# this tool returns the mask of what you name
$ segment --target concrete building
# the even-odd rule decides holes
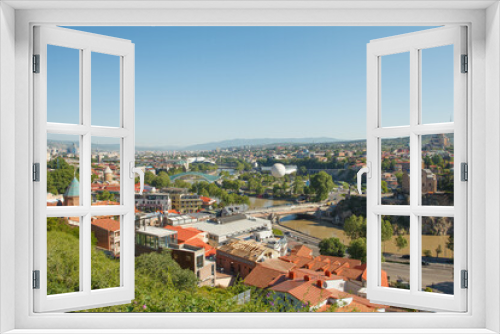
[[[161,251],[169,248],[173,244],[177,244],[177,231],[174,231],[158,227],[144,225],[139,228],[135,230],[136,255],[139,255],[143,253],[148,253],[154,251]]]
[[[208,232],[209,241],[207,242],[214,247],[217,247],[228,242],[231,238],[235,238],[247,233],[251,233],[257,231],[271,230],[271,222],[266,219],[248,217],[245,215],[239,215],[225,218],[220,218],[216,221],[211,221],[199,222],[192,225],[195,228],[199,230]]]
[[[199,286],[215,286],[216,272],[215,262],[205,256],[205,250],[203,247],[199,247],[184,243],[179,245],[177,244],[170,245],[173,259],[184,269],[188,269],[194,272],[199,280],[198,283]]]
[[[138,210],[148,212],[155,212],[157,211],[166,212],[172,209],[172,205],[171,200],[169,194],[163,193],[149,193],[147,194],[135,194],[135,205]]]
[[[199,196],[195,194],[189,193],[187,189],[183,188],[164,188],[162,191],[165,193],[169,194],[171,201],[173,209],[177,210],[180,214],[189,213],[194,213],[198,211],[202,207],[203,203]]]

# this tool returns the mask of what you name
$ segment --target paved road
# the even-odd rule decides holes
[[[430,287],[437,291],[453,294],[453,266],[448,264],[437,264],[431,263],[430,265],[422,268],[422,280],[425,287]],[[394,263],[384,262],[382,265],[382,269],[386,271],[391,281],[396,281],[400,279],[407,282],[409,281],[409,265],[402,263]]]

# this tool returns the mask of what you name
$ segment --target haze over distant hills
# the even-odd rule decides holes
[[[253,146],[279,145],[294,144],[308,144],[329,143],[346,141],[347,140],[325,137],[319,137],[315,138],[266,138],[244,139],[234,139],[184,146],[165,145],[163,146],[136,146],[136,151],[205,151],[214,150],[218,148],[223,149],[232,147]],[[92,143],[92,151],[98,150],[101,151],[115,151],[119,149],[119,145],[113,144]],[[48,139],[48,143],[54,145],[68,145],[74,143],[70,141],[65,141]]]
[[[324,137],[319,137],[315,138],[266,138],[244,139],[234,139],[186,146],[167,146],[169,145],[152,147],[142,146],[136,146],[136,151],[165,151],[169,150],[188,151],[199,151],[214,150],[218,148],[223,149],[231,147],[252,146],[274,145],[283,144],[300,144],[323,143],[327,143],[343,141],[339,139]]]

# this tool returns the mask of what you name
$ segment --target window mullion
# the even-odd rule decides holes
[[[91,201],[91,134],[90,130],[91,124],[91,51],[88,47],[82,50],[81,83],[81,88],[80,92],[81,104],[81,113],[82,125],[88,130],[82,137],[81,156],[80,175],[81,193],[82,203],[87,211],[80,226],[81,232],[80,244],[81,256],[81,269],[80,273],[82,290],[86,293],[90,294],[91,290],[91,225],[91,217],[90,213]]]
[[[410,137],[410,207],[411,211],[410,218],[410,290],[412,294],[418,291],[419,281],[419,257],[420,251],[418,246],[419,242],[418,219],[414,211],[420,202],[419,201],[421,187],[420,186],[420,174],[419,157],[420,153],[419,140],[419,136],[414,132],[419,123],[420,118],[419,114],[420,88],[420,75],[419,50],[413,47],[410,51],[410,126],[411,130]]]

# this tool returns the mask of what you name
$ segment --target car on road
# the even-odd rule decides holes
[[[430,264],[430,263],[426,261],[422,261],[422,266],[429,266]]]

